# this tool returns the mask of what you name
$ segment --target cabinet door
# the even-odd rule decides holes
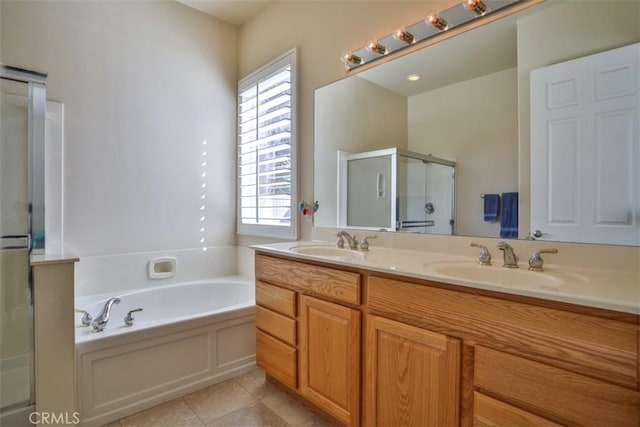
[[[366,346],[365,397],[365,424],[385,426],[397,425],[410,426],[445,426],[458,425],[459,417],[459,397],[461,344],[459,340],[412,326],[371,315],[367,317]]]
[[[299,367],[300,383],[300,393],[318,406],[348,425],[359,425],[360,365],[360,312],[349,308],[308,296],[300,296],[299,338],[300,348],[300,363]]]

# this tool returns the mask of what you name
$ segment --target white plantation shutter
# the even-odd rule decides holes
[[[279,237],[296,238],[297,233],[296,220],[295,122],[296,70],[296,49],[286,54],[243,79],[239,83],[238,108],[238,233],[243,234]]]

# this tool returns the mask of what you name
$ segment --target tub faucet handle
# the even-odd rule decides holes
[[[75,309],[76,314],[77,313],[82,313],[83,315],[81,321],[83,327],[87,327],[90,326],[93,319],[89,312],[85,310],[79,309]]]
[[[135,320],[132,314],[132,313],[136,312],[140,312],[143,311],[143,308],[137,308],[130,310],[124,318],[125,326],[130,327],[134,326],[134,322]]]

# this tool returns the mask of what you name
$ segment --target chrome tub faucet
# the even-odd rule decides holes
[[[113,305],[120,303],[120,299],[116,297],[109,299],[105,304],[100,314],[92,321],[91,325],[94,332],[100,332],[104,330],[109,320],[110,312]]]

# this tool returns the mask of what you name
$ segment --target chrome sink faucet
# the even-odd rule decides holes
[[[110,314],[111,309],[114,304],[120,303],[120,299],[115,297],[109,299],[105,304],[100,314],[92,321],[91,325],[94,332],[100,332],[104,330],[108,322]]]
[[[471,242],[469,246],[479,248],[481,249],[478,258],[478,263],[481,265],[490,266],[491,264],[492,257],[489,251],[485,246],[475,242]]]
[[[534,271],[543,271],[543,266],[544,262],[541,256],[542,253],[546,253],[553,254],[558,253],[558,249],[554,248],[549,248],[547,249],[543,249],[535,250],[532,254],[529,260],[529,270]]]
[[[497,248],[503,251],[504,259],[503,267],[508,268],[518,268],[518,264],[519,258],[514,252],[513,248],[505,241],[502,241],[497,244]]]
[[[338,239],[336,243],[339,248],[343,248],[346,240],[350,249],[354,250],[358,249],[358,242],[355,235],[353,236],[348,233],[348,232],[343,230],[336,233]]]
[[[360,242],[360,249],[364,251],[368,251],[369,249],[370,244],[368,240],[371,239],[375,239],[378,237],[375,235],[370,235],[362,238],[362,239]]]

